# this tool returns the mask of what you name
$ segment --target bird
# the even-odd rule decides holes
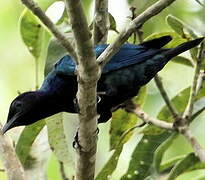
[[[120,49],[102,69],[102,73],[97,85],[97,92],[100,100],[97,104],[97,113],[99,114],[98,123],[107,122],[112,116],[112,112],[121,107],[121,104],[137,95],[140,88],[148,83],[171,59],[179,54],[192,48],[200,44],[204,38],[200,38],[183,43],[174,48],[162,48],[173,39],[168,35],[146,41],[138,45],[126,43]],[[76,62],[68,55],[66,55],[59,60],[58,60],[49,74],[45,78],[40,89],[23,93],[17,96],[12,102],[10,106],[7,121],[2,130],[3,134],[10,129],[18,126],[29,125],[42,119],[53,115],[60,112],[79,113],[79,109],[76,106],[76,94],[78,89],[77,76],[75,72],[77,67]],[[94,51],[97,57],[110,45],[108,44],[94,46]]]

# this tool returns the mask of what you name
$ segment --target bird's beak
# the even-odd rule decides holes
[[[4,126],[2,130],[3,135],[4,134],[10,129],[13,127],[15,127],[15,123],[16,117],[13,117],[11,120],[7,121],[7,122]]]

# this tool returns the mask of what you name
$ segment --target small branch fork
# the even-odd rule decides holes
[[[200,160],[205,163],[205,151],[198,142],[196,138],[193,135],[188,125],[189,125],[191,118],[192,120],[193,112],[193,108],[197,94],[201,86],[204,79],[204,72],[201,72],[201,68],[202,62],[205,57],[204,50],[204,43],[201,43],[198,55],[196,60],[196,64],[194,77],[190,93],[190,96],[189,101],[182,117],[176,111],[174,106],[169,98],[161,80],[158,76],[155,77],[155,81],[158,88],[169,110],[175,121],[174,123],[170,123],[151,117],[147,114],[137,105],[133,104],[133,102],[128,102],[130,103],[126,106],[126,110],[135,114],[145,122],[149,124],[152,124],[167,130],[170,130],[177,131],[183,135],[191,145],[194,151]]]

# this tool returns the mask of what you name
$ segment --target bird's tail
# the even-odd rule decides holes
[[[163,53],[167,58],[168,59],[170,59],[178,55],[179,54],[184,52],[198,45],[203,41],[204,37],[203,37],[201,38],[200,38],[190,41],[183,43],[176,47],[171,49],[169,49]]]

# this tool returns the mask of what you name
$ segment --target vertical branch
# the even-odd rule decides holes
[[[190,119],[193,112],[193,108],[195,100],[195,98],[197,94],[198,84],[200,76],[200,72],[202,63],[204,56],[204,43],[201,43],[201,44],[198,54],[196,61],[195,70],[192,86],[191,85],[190,97],[188,103],[188,104],[185,111],[183,115],[184,118],[188,120]]]
[[[77,152],[77,159],[76,176],[76,180],[93,180],[95,173],[95,162],[96,158],[97,138],[96,134],[97,126],[97,107],[96,103],[97,97],[97,82],[100,75],[98,66],[96,62],[96,58],[93,49],[93,43],[85,15],[83,10],[82,5],[80,0],[65,0],[67,10],[69,14],[71,24],[76,44],[78,61],[77,71],[78,75],[78,90],[77,94],[78,104],[80,110],[79,115],[79,128],[77,136],[77,145],[78,143]]]
[[[175,108],[171,102],[166,91],[160,78],[156,73],[156,75],[154,79],[157,86],[160,92],[160,93],[164,100],[168,108],[174,119],[178,119],[178,117],[179,119],[178,114]]]
[[[9,178],[9,180],[26,180],[23,167],[22,166],[17,156],[16,155],[15,150],[11,141],[8,137],[4,135],[0,132],[0,153],[2,161],[4,165],[4,166]],[[2,129],[2,125],[0,123],[0,129]]]
[[[93,34],[94,44],[106,44],[107,40],[108,32],[108,0],[95,0],[95,12],[94,17],[93,30]]]
[[[167,7],[177,0],[160,0],[158,1],[147,9],[141,14],[134,19],[134,20],[130,22],[130,25],[123,30],[117,38],[114,43],[110,44],[100,56],[98,57],[97,62],[102,66],[104,66],[112,57],[115,53],[119,51],[120,48],[127,40],[135,30],[141,27],[145,22],[158,14],[162,11]]]

